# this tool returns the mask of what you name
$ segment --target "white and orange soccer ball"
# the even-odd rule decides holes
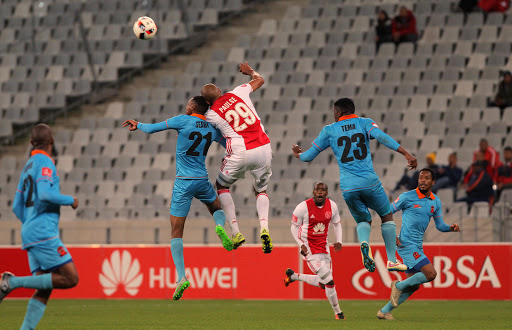
[[[152,39],[155,35],[157,31],[157,26],[153,20],[152,18],[145,16],[138,18],[134,24],[133,29],[134,33],[139,39],[146,40]]]

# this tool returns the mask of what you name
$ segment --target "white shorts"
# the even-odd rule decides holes
[[[272,176],[271,164],[272,156],[271,143],[236,154],[226,155],[224,158],[217,181],[223,186],[228,188],[239,179],[245,178],[245,174],[248,170],[254,178],[253,188],[258,192],[266,191],[271,174]]]
[[[316,274],[321,267],[324,266],[331,270],[332,266],[332,262],[331,258],[329,254],[308,254],[307,256],[303,258],[306,262],[307,262],[308,266],[313,273]]]

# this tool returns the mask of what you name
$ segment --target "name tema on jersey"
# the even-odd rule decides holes
[[[232,97],[220,107],[219,108],[218,110],[222,113],[223,113],[227,110],[229,110],[231,106],[237,102],[237,99],[234,97]]]
[[[348,124],[346,125],[342,125],[341,127],[344,132],[351,130],[354,130],[356,128],[355,125],[356,124]]]

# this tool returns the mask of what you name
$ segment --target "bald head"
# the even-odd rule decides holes
[[[32,128],[31,135],[31,143],[34,148],[40,150],[44,150],[48,148],[53,145],[54,141],[52,132],[50,127],[45,124],[41,123],[36,125]]]
[[[201,92],[201,96],[203,96],[206,100],[209,105],[212,105],[214,101],[222,95],[221,91],[216,85],[212,84],[207,84],[202,87]]]

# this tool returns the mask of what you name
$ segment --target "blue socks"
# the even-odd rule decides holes
[[[419,272],[404,280],[397,283],[396,285],[397,289],[398,289],[402,291],[407,288],[411,286],[422,284],[428,282],[427,278],[426,277],[422,272]]]
[[[34,330],[41,319],[46,309],[46,305],[36,299],[31,298],[28,302],[27,311],[22,325],[20,329],[23,330]]]
[[[185,268],[184,264],[183,247],[183,242],[182,238],[173,238],[175,239],[171,239],[171,252],[174,264],[178,274],[178,283],[185,275]]]
[[[220,226],[224,227],[225,221],[226,219],[225,214],[223,210],[218,210],[213,213],[213,218],[215,222],[216,225],[220,225]]]
[[[9,279],[9,283],[10,287],[14,289],[19,287],[35,289],[52,289],[53,287],[52,280],[52,276],[51,272],[46,274],[39,275],[33,276],[26,276],[18,277],[14,276]]]
[[[382,236],[385,243],[385,245],[387,256],[387,260],[394,262],[396,262],[396,226],[394,222],[390,221],[386,222],[381,225]]]
[[[402,293],[399,298],[398,305],[402,304],[402,303],[410,297],[416,290],[409,290],[407,287]],[[391,301],[389,301],[381,310],[381,312],[386,313],[387,313],[391,312],[394,308],[391,303]]]
[[[361,243],[364,241],[368,242],[369,243],[371,229],[371,225],[367,222],[358,222],[356,229],[360,244]]]

